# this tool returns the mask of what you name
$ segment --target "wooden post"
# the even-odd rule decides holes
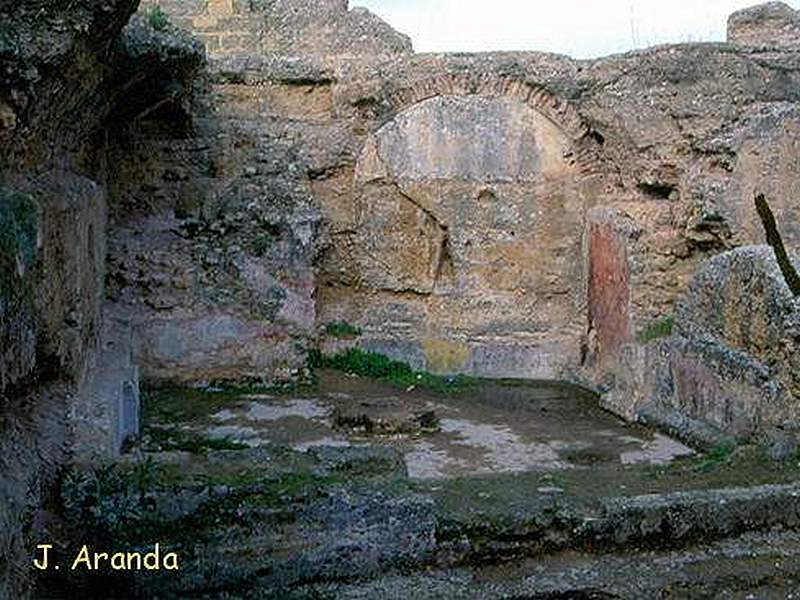
[[[764,195],[758,193],[755,198],[756,208],[765,230],[768,244],[773,248],[782,273],[787,284],[795,297],[800,297],[800,278],[789,257],[778,229],[774,215]]]

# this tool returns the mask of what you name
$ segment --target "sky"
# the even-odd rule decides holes
[[[439,52],[513,50],[538,50],[570,55],[576,58],[593,58],[660,44],[705,41],[725,41],[727,16],[738,9],[758,4],[758,0],[453,0],[351,0],[349,5],[366,7],[380,16],[398,30],[411,36],[416,52]],[[793,8],[800,9],[800,0],[784,0]]]

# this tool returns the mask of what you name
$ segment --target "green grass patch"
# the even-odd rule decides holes
[[[234,407],[242,401],[241,397],[246,391],[239,389],[221,389],[214,391],[199,389],[168,387],[144,388],[142,395],[142,404],[143,420],[145,424],[154,423],[167,424],[185,422],[200,423],[207,422],[211,416],[226,408]]]
[[[355,348],[333,356],[325,356],[317,351],[312,353],[310,357],[310,367],[315,368],[324,368],[336,370],[351,374],[374,379],[385,382],[396,387],[407,389],[414,387],[441,393],[458,393],[477,384],[478,379],[462,375],[450,376],[442,376],[412,369],[407,363],[394,360],[384,355]]]
[[[168,29],[171,25],[167,14],[158,6],[156,6],[147,11],[146,16],[149,25],[156,31],[162,32]]]
[[[238,450],[245,450],[251,448],[246,444],[227,438],[211,438],[196,434],[192,434],[172,428],[148,428],[147,432],[152,444],[156,446],[159,451],[180,451],[195,454],[201,454],[207,451]]]
[[[637,337],[640,343],[646,343],[671,336],[674,326],[674,320],[672,316],[661,318],[650,323],[640,331]]]
[[[692,468],[696,471],[701,473],[705,473],[713,471],[719,468],[730,464],[737,448],[736,444],[730,443],[722,443],[712,448],[700,456],[695,462]]]
[[[325,324],[325,334],[331,337],[338,338],[342,338],[346,339],[359,337],[362,333],[362,330],[358,327],[343,321],[336,321]]]

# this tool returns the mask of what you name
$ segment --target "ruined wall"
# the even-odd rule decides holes
[[[122,30],[135,9],[135,2],[71,2],[68,6],[42,1],[0,5],[0,261],[0,508],[0,598],[23,598],[30,592],[30,552],[44,535],[43,504],[51,495],[55,478],[69,461],[102,459],[118,452],[125,437],[139,429],[134,413],[126,420],[123,412],[137,407],[138,379],[125,324],[118,322],[103,308],[108,197],[105,154],[107,118],[125,119],[129,114],[117,110],[117,99],[144,82],[150,91],[156,91],[161,71],[192,56],[185,65],[190,71],[199,65],[199,49],[182,54],[173,47],[168,60],[159,45],[135,27]],[[129,109],[148,105],[142,94],[124,104]]]
[[[523,82],[546,91],[562,114],[572,114],[567,126],[557,113],[550,118],[563,129],[575,131],[578,198],[582,199],[584,249],[574,256],[574,263],[583,263],[584,306],[591,320],[586,335],[588,364],[617,360],[619,348],[635,340],[652,321],[668,316],[695,271],[707,258],[728,248],[762,240],[752,203],[752,190],[767,185],[785,189],[796,184],[797,174],[790,132],[778,146],[787,148],[778,157],[769,149],[785,128],[792,128],[791,110],[795,97],[791,84],[796,56],[790,53],[752,56],[745,51],[718,45],[687,46],[654,50],[588,63],[577,63],[558,57],[535,55],[456,57],[420,57],[384,68],[382,77],[348,86],[348,98],[382,127],[397,114],[391,104],[397,96],[409,95],[403,107],[437,96],[495,94],[487,88],[500,88]],[[358,282],[332,277],[332,291],[320,293],[322,315],[347,283],[355,291],[354,307],[367,295]],[[797,222],[797,205],[782,200],[776,203],[785,223]],[[474,85],[461,89],[448,87],[453,73],[469,72]],[[555,331],[561,305],[544,313],[544,331]],[[402,310],[420,300],[398,296],[384,305]],[[405,349],[405,356],[430,365],[421,352]],[[517,231],[525,223],[520,214],[504,231]],[[426,121],[433,132],[440,124],[441,112]],[[467,226],[465,233],[480,237],[485,227]],[[791,225],[785,231],[790,244],[799,242]],[[551,261],[535,263],[539,270],[550,267]],[[524,363],[520,373],[537,373]],[[365,338],[372,332],[369,324],[364,322]],[[403,331],[398,338],[420,335]],[[358,242],[345,247],[361,251]],[[529,317],[529,310],[511,314]]]
[[[786,46],[761,50],[743,45],[708,44],[665,47],[594,61],[533,53],[470,55],[412,55],[393,33],[381,29],[380,48],[356,40],[348,49],[322,35],[319,47],[305,44],[312,36],[291,34],[319,26],[307,1],[259,5],[224,4],[237,16],[236,32],[246,23],[258,28],[257,43],[212,52],[206,109],[196,122],[211,124],[221,143],[202,133],[210,152],[234,156],[239,168],[262,185],[289,177],[323,214],[322,256],[308,259],[306,302],[297,305],[307,324],[344,320],[362,329],[358,344],[436,371],[536,377],[571,377],[587,366],[607,369],[650,323],[667,316],[701,263],[722,251],[763,240],[751,203],[753,189],[770,192],[789,244],[798,244],[798,208],[790,196],[798,178],[794,137],[798,56]],[[196,5],[196,13],[161,2],[174,19],[207,36],[210,22],[223,37],[227,26],[215,3]],[[220,345],[221,350],[163,363],[189,377],[201,373],[208,356],[223,363],[238,352]],[[354,13],[337,1],[318,13],[330,31],[352,31]],[[216,197],[206,180],[193,174],[181,184],[201,198]],[[181,334],[180,311],[163,314],[170,336]],[[229,374],[252,374],[246,358],[233,360]],[[300,351],[312,343],[313,327],[307,326],[298,335]],[[235,297],[230,308],[252,315],[251,301]],[[761,20],[760,34],[767,39],[776,34]],[[280,268],[266,262],[270,274]],[[277,286],[288,290],[288,277]]]
[[[411,53],[411,42],[408,37],[395,31],[378,17],[366,10],[359,8],[349,9],[347,0],[319,0],[315,2],[298,2],[293,0],[145,0],[139,9],[145,12],[155,6],[167,13],[176,25],[194,32],[205,45],[207,53],[212,60],[237,55],[315,56],[324,61],[334,57],[357,57]]]
[[[617,386],[603,399],[607,406],[630,419],[668,428],[676,434],[700,444],[711,445],[726,438],[744,440],[778,429],[794,430],[800,416],[800,388],[797,345],[800,340],[800,301],[793,297],[780,271],[772,249],[768,246],[746,246],[714,257],[699,271],[676,308],[676,325],[672,336],[635,347],[631,345],[624,348],[626,362],[617,368]]]
[[[239,115],[228,119],[218,114],[213,124],[196,117],[194,136],[176,138],[170,130],[155,139],[147,128],[158,125],[158,116],[124,132],[110,154],[124,166],[115,173],[112,186],[114,198],[109,250],[109,295],[114,312],[125,315],[136,331],[136,358],[144,377],[153,380],[289,380],[302,374],[315,321],[313,262],[320,246],[320,217],[307,184],[283,173],[281,165],[291,163],[284,140],[252,118]]]
[[[198,101],[181,114],[157,110],[120,131],[110,152],[114,163],[121,165],[112,178],[112,227],[109,254],[109,288],[114,311],[128,319],[135,329],[136,360],[145,378],[156,380],[289,380],[304,374],[308,350],[315,345],[317,261],[327,239],[311,173],[323,173],[353,151],[333,107],[332,80],[325,66],[296,65],[296,55],[315,55],[317,61],[410,52],[410,42],[368,12],[348,10],[346,2],[307,3],[299,8],[290,2],[225,2],[143,2],[140,12],[146,20],[156,6],[167,12],[173,24],[190,27],[204,41],[211,60],[208,86],[200,90]],[[278,76],[246,83],[241,79],[242,70],[253,60],[275,58]]]

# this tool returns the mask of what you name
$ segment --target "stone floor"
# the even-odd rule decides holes
[[[585,469],[608,463],[666,465],[676,458],[695,454],[690,448],[663,435],[624,423],[596,406],[596,401],[583,391],[567,385],[548,383],[486,384],[449,397],[418,390],[399,391],[382,383],[325,371],[315,392],[280,397],[261,394],[243,395],[237,402],[211,415],[209,422],[184,425],[194,433],[214,439],[225,439],[253,446],[283,444],[301,452],[319,446],[389,445],[401,451],[412,479],[442,479],[476,474]]]
[[[95,574],[51,572],[41,581],[43,591],[79,590],[82,598],[201,598],[293,600],[356,598],[786,598],[797,592],[800,555],[800,458],[776,464],[759,445],[719,448],[701,455],[669,438],[623,422],[598,408],[597,398],[578,388],[555,383],[479,382],[438,395],[415,386],[404,391],[376,381],[323,371],[314,389],[266,394],[208,388],[148,390],[144,398],[144,436],[112,471],[92,465],[69,478],[63,494],[73,508],[61,528],[65,546],[90,534],[104,547],[143,548],[158,543],[181,554],[181,572],[118,573],[100,581]]]

